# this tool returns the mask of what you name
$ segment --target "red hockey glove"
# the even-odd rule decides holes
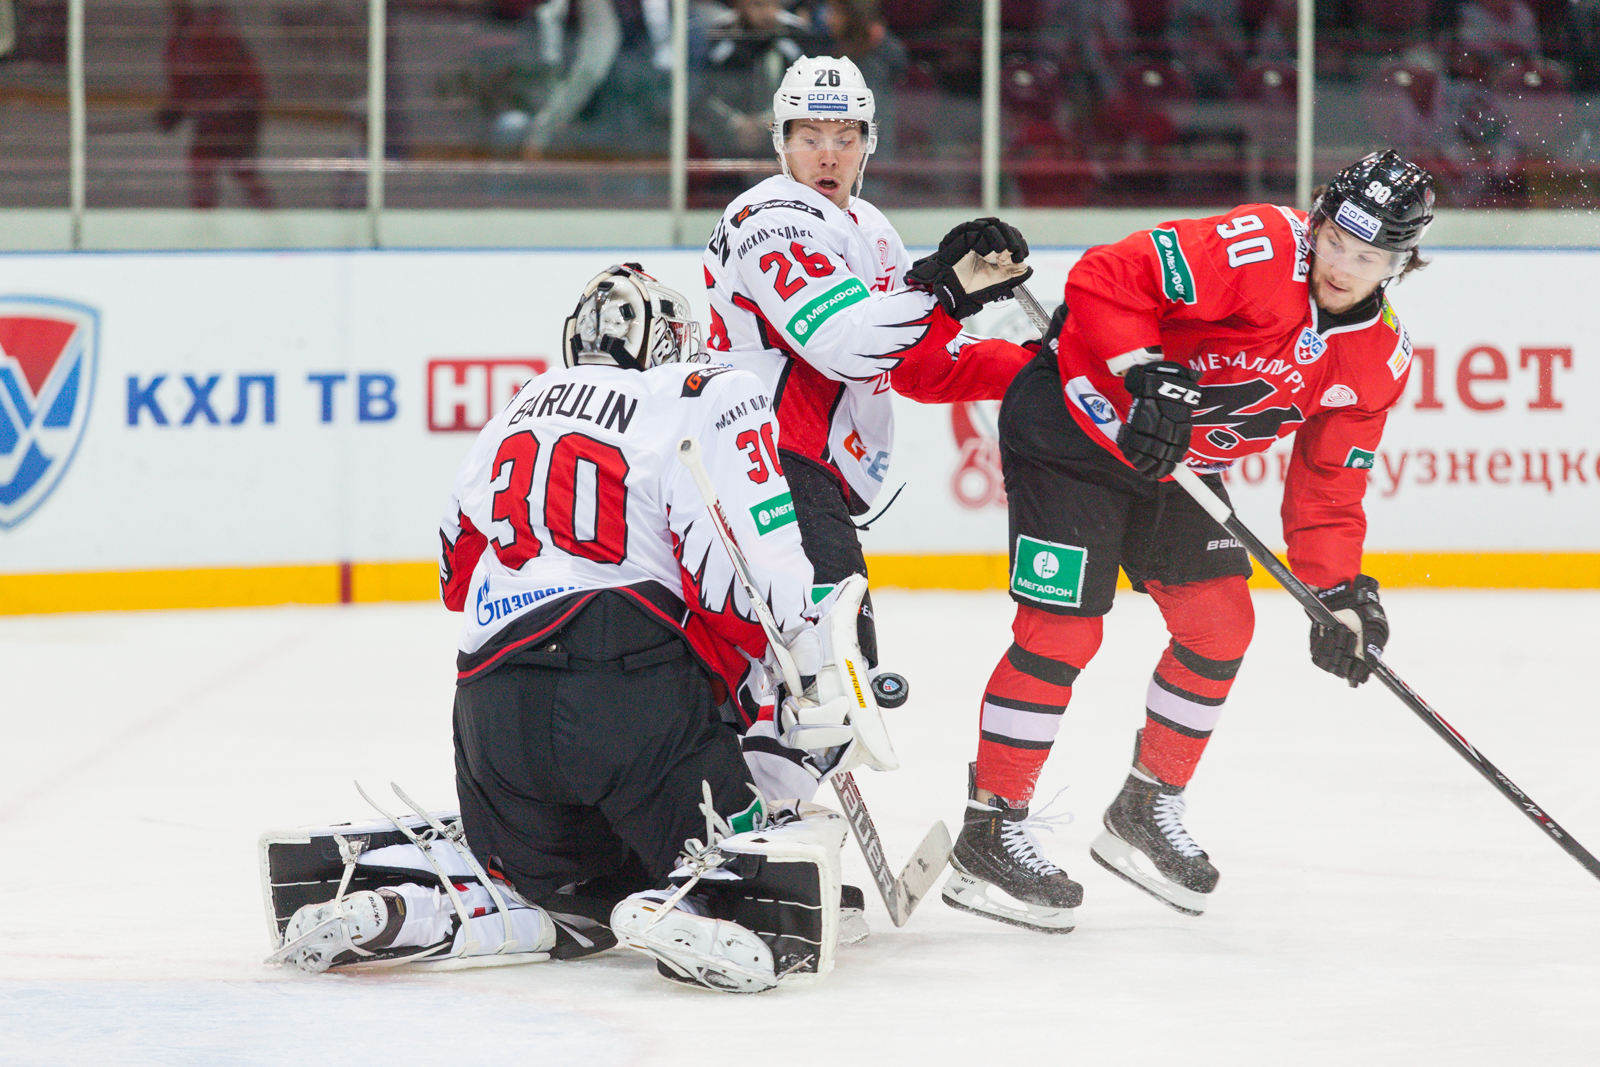
[[[1381,653],[1389,638],[1389,627],[1378,597],[1379,583],[1365,574],[1316,593],[1319,600],[1347,626],[1328,628],[1313,622],[1310,634],[1310,650],[1313,663],[1318,667],[1346,680],[1353,689],[1369,679],[1371,669],[1368,654],[1374,657]]]
[[[916,262],[906,276],[907,285],[932,292],[951,317],[959,321],[973,315],[987,303],[1009,297],[1013,289],[1032,275],[1032,269],[1022,264],[1028,253],[1027,243],[1018,230],[997,218],[987,217],[960,224],[947,233],[936,252]]]
[[[1161,361],[1136,365],[1128,370],[1123,382],[1132,399],[1127,419],[1119,430],[1116,441],[1121,453],[1136,470],[1154,480],[1165,478],[1183,458],[1189,447],[1192,415],[1200,403],[1199,374],[1183,364],[1171,361]]]

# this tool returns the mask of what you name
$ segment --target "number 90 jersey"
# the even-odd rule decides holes
[[[727,366],[674,363],[641,372],[598,364],[556,369],[534,378],[483,428],[457,473],[451,505],[441,524],[441,594],[447,606],[466,615],[458,646],[465,659],[512,643],[555,618],[549,606],[586,592],[656,583],[680,598],[715,633],[758,657],[765,648],[748,599],[714,530],[692,475],[675,459],[680,440],[694,435],[730,526],[782,628],[798,625],[809,603],[812,569],[804,554],[789,489],[778,461],[778,430],[769,398],[756,376]]]
[[[1253,203],[1215,217],[1171,222],[1088,251],[1071,270],[1063,297],[1071,310],[1058,344],[1059,362],[1068,410],[1087,434],[1120,459],[1115,440],[1131,401],[1112,365],[1147,346],[1161,346],[1164,359],[1183,363],[1199,373],[1201,400],[1195,414],[1187,465],[1201,471],[1218,471],[1294,432],[1296,440],[1284,482],[1283,523],[1290,565],[1300,578],[1322,589],[1358,574],[1367,521],[1361,503],[1388,412],[1403,393],[1412,356],[1411,339],[1381,290],[1337,317],[1319,310],[1310,292],[1312,237],[1304,215],[1289,208]]]

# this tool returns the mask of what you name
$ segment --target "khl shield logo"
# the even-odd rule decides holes
[[[42,297],[0,296],[0,530],[18,525],[44,502],[61,480],[72,461],[87,424],[97,371],[98,311],[82,304]]]

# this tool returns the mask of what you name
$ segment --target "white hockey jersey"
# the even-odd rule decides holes
[[[879,494],[894,446],[890,389],[927,403],[999,398],[1029,353],[1004,341],[984,341],[964,332],[928,292],[903,286],[911,260],[899,236],[879,210],[858,198],[847,212],[808,187],[780,175],[765,180],[729,203],[703,256],[711,309],[710,347],[734,365],[755,372],[774,399],[786,448],[835,470],[861,511]]]
[[[475,675],[525,643],[560,612],[546,609],[585,592],[656,584],[681,598],[691,614],[670,620],[685,629],[696,651],[727,679],[732,644],[758,659],[765,649],[765,638],[689,472],[676,460],[677,444],[686,436],[698,437],[707,469],[733,531],[781,627],[797,625],[810,603],[811,567],[802,550],[794,508],[778,458],[778,430],[768,394],[754,375],[719,364],[668,364],[643,372],[601,365],[559,368],[534,378],[483,428],[456,474],[452,502],[441,524],[440,585],[445,604],[466,614],[459,641],[464,676]]]

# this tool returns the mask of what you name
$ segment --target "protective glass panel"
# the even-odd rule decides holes
[[[275,0],[271,3],[192,0],[95,0],[87,5],[85,51],[88,121],[88,203],[89,207],[296,208],[363,207],[365,202],[367,6],[362,0]]]
[[[732,0],[727,6],[709,3],[693,7],[690,52],[689,206],[719,209],[731,198],[779,170],[770,134],[773,96],[789,64],[800,55],[848,57],[873,93],[878,135],[876,151],[867,160],[861,195],[881,207],[974,206],[981,196],[979,171],[981,58],[980,5],[923,0],[832,0],[789,7],[772,0]]]
[[[1002,0],[1001,153],[1003,203],[1028,207],[1228,205],[1292,199],[1295,174],[1297,4],[1291,0]]]
[[[666,208],[669,197],[668,173],[671,66],[668,0],[493,0],[450,4],[435,0],[389,0],[386,206],[417,208]]]
[[[66,61],[66,0],[0,0],[0,204],[9,207],[66,207],[68,200],[68,107]]]
[[[1584,100],[1600,86],[1600,5],[1586,0],[1560,4],[1533,0],[1469,0],[1460,4],[1431,4],[1426,0],[1359,0],[1347,5],[1319,4],[1315,180],[1319,182],[1369,151],[1391,147],[1431,170],[1441,207],[1488,208],[1557,208],[1594,206],[1600,189],[1593,176],[1600,159],[1600,120]]]

